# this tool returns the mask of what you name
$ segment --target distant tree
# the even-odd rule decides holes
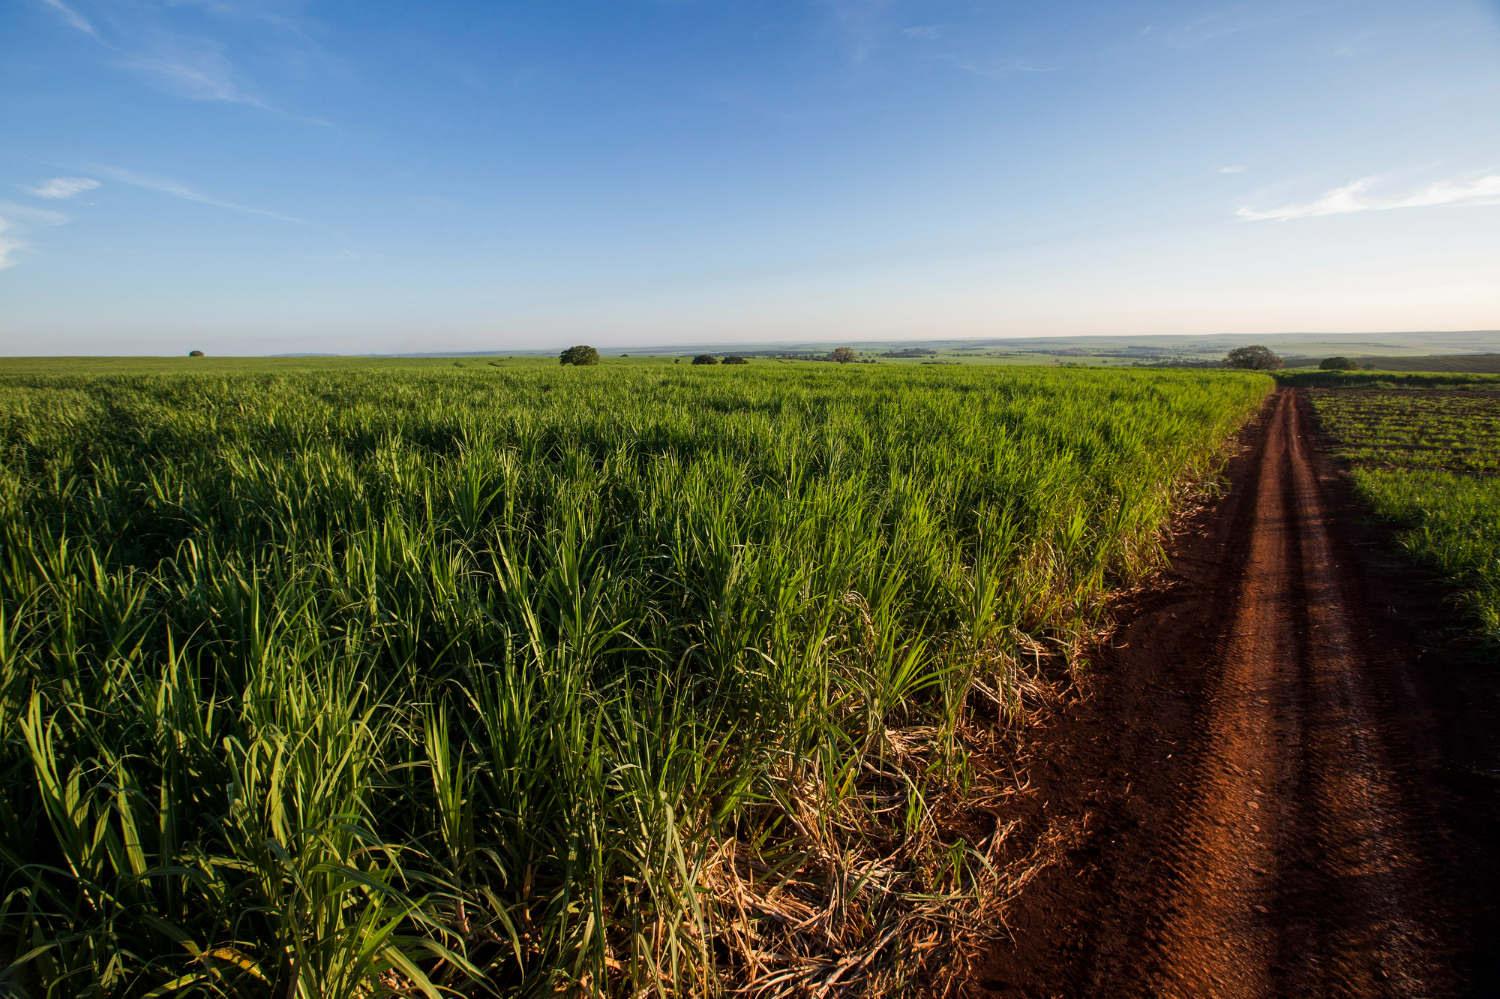
[[[583,366],[598,365],[600,358],[598,351],[591,346],[579,345],[568,348],[561,352],[560,359],[560,365],[570,365]]]
[[[201,357],[205,356],[203,351],[199,350],[191,350],[188,356],[193,357]]]
[[[1359,366],[1348,358],[1341,356],[1335,356],[1323,360],[1318,367],[1322,370],[1350,370],[1357,369]]]
[[[745,357],[738,355],[729,355],[724,358],[722,363],[729,365],[739,365],[748,364],[749,362]]]
[[[700,354],[693,358],[692,364],[697,365],[714,365],[720,363],[716,356],[708,354]]]
[[[849,363],[856,360],[856,353],[851,347],[838,347],[829,353],[827,360],[839,363]]]
[[[1253,370],[1274,370],[1282,367],[1282,359],[1266,347],[1257,345],[1232,349],[1226,357],[1225,362],[1228,367]]]

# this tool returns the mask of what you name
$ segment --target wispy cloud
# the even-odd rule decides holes
[[[922,48],[926,56],[947,62],[966,72],[977,76],[995,79],[1026,73],[1048,73],[1057,71],[1059,67],[1040,64],[1032,59],[1001,56],[974,50],[986,48],[982,43],[976,45],[972,32],[966,32],[961,25],[954,31],[954,26],[945,24],[927,24],[901,28],[900,34]]]
[[[1267,209],[1259,209],[1248,206],[1241,207],[1236,213],[1239,218],[1249,221],[1284,221],[1302,218],[1387,210],[1458,205],[1500,205],[1500,175],[1490,175],[1475,179],[1443,181],[1393,196],[1380,196],[1374,193],[1379,178],[1364,178],[1327,192],[1313,201]]]
[[[960,69],[977,76],[996,79],[1025,73],[1050,73],[1058,71],[1058,67],[1037,64],[1025,59],[997,59],[991,60],[979,59],[952,53],[942,56]]]
[[[24,248],[24,244],[18,240],[5,236],[6,232],[10,231],[11,225],[4,217],[0,217],[0,270],[13,266],[17,263],[14,254]]]
[[[893,27],[891,12],[897,0],[821,0],[821,4],[831,15],[838,28],[843,35],[853,61],[860,62],[867,58],[879,48],[883,39]]]
[[[261,215],[297,224],[306,224],[304,220],[268,210],[243,205],[207,196],[173,179],[140,174],[120,168],[94,164],[92,171],[120,183],[154,191],[185,200],[207,204],[232,210]]]
[[[119,63],[120,67],[133,72],[170,94],[195,101],[214,101],[244,105],[294,120],[325,127],[333,127],[328,121],[287,111],[268,103],[225,54],[222,45],[211,40],[162,35],[141,46]]]
[[[131,54],[121,63],[122,67],[142,75],[170,93],[193,100],[238,103],[269,110],[266,103],[247,86],[218,45],[200,40],[160,39],[148,49]]]
[[[50,199],[71,199],[80,193],[98,188],[101,183],[90,178],[76,177],[60,177],[51,179],[35,187],[29,187],[25,189],[30,195]]]
[[[113,66],[131,73],[163,91],[187,99],[244,105],[320,126],[331,127],[327,121],[282,110],[269,101],[229,57],[226,43],[201,33],[202,18],[189,22],[194,30],[179,30],[183,20],[182,8],[192,7],[217,19],[234,22],[231,37],[236,47],[253,51],[256,45],[285,62],[289,56],[298,65],[311,65],[324,56],[311,36],[296,20],[252,4],[234,4],[188,0],[138,0],[132,3],[93,4],[93,22],[62,0],[40,0],[74,27],[92,36],[111,56]],[[73,0],[89,10],[90,0]]]
[[[24,238],[32,230],[60,225],[71,221],[70,217],[61,213],[0,201],[0,269],[6,269],[19,263],[18,254],[30,247]]]
[[[98,37],[97,31],[88,20],[60,0],[42,0],[46,5],[56,11],[68,23],[73,27],[88,34]]]
[[[1168,43],[1179,48],[1188,48],[1226,36],[1272,27],[1290,21],[1360,4],[1363,0],[1328,0],[1321,2],[1308,2],[1304,0],[1293,0],[1287,3],[1239,3],[1205,14],[1189,22],[1168,29],[1163,35]]]
[[[1243,172],[1246,168],[1241,165],[1229,165],[1220,168],[1219,171],[1222,174],[1237,174]]]

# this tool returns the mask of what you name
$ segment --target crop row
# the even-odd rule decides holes
[[[1388,391],[1314,391],[1313,398],[1323,429],[1329,435],[1336,455],[1351,462],[1472,471],[1500,471],[1500,394],[1445,391],[1435,392]]]
[[[1237,373],[835,368],[665,368],[475,369],[95,377],[14,377],[0,381],[0,837],[2,986],[23,995],[356,997],[383,994],[709,994],[737,985],[771,996],[797,990],[888,989],[957,960],[968,902],[996,884],[990,847],[943,831],[938,810],[970,785],[968,726],[1015,718],[1035,659],[1048,649],[1076,653],[1110,590],[1157,564],[1159,530],[1270,387],[1264,376]]]
[[[1399,541],[1414,557],[1438,570],[1455,583],[1467,617],[1481,633],[1500,638],[1500,477],[1500,392],[1313,390],[1309,395],[1336,457],[1351,465],[1356,490],[1379,516],[1400,526]]]

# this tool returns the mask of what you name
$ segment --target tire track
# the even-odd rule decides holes
[[[1405,996],[1453,994],[1455,984],[1426,928],[1435,913],[1422,866],[1424,843],[1407,828],[1403,778],[1379,741],[1378,695],[1369,689],[1368,664],[1330,546],[1324,501],[1313,473],[1300,413],[1290,391],[1276,397],[1264,448],[1249,552],[1234,619],[1220,655],[1218,689],[1207,720],[1198,797],[1189,807],[1178,889],[1170,903],[1160,956],[1147,983],[1149,993],[1175,997],[1308,995]]]
[[[1200,519],[1179,553],[1179,578],[1122,631],[1123,644],[1099,693],[1043,735],[1038,778],[1050,822],[1100,829],[1090,849],[1074,849],[1007,916],[1016,942],[993,953],[972,991],[1027,996],[1160,996],[1166,999],[1258,999],[1279,996],[1445,997],[1466,994],[1456,963],[1462,923],[1444,889],[1442,837],[1404,746],[1386,667],[1341,548],[1331,537],[1330,503],[1315,471],[1304,410],[1292,390],[1278,390],[1250,449],[1236,462],[1234,494]]]

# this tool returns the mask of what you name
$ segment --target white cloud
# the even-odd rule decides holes
[[[5,219],[0,216],[0,269],[4,269],[15,265],[17,261],[11,256],[14,252],[22,249],[24,244],[17,240],[5,236],[4,233],[10,230],[11,224]]]
[[[303,220],[272,211],[242,205],[206,196],[173,179],[144,175],[114,167],[94,165],[92,170],[117,182],[162,193],[185,200],[207,204],[238,211],[262,215],[297,224],[306,224]]]
[[[193,100],[230,102],[265,108],[265,103],[239,82],[235,68],[216,45],[198,40],[171,39],[160,42],[149,50],[134,55],[121,65],[126,68],[147,77],[169,92]]]
[[[162,35],[117,65],[146,79],[164,91],[190,100],[215,101],[245,105],[295,120],[324,127],[332,127],[328,121],[285,111],[266,102],[242,76],[217,42],[171,35]]]
[[[1401,195],[1382,197],[1372,193],[1378,178],[1364,178],[1328,192],[1312,202],[1262,210],[1246,206],[1237,210],[1238,217],[1250,221],[1272,220],[1281,221],[1302,218],[1373,211],[1453,205],[1500,205],[1500,175],[1490,175],[1470,180],[1437,182]]]
[[[1283,3],[1238,3],[1210,12],[1169,30],[1164,34],[1169,43],[1179,48],[1189,48],[1209,41],[1243,32],[1260,30],[1293,20],[1337,10],[1356,4],[1361,0],[1332,0],[1328,2],[1306,2],[1302,0],[1293,0]]]
[[[1050,73],[1059,71],[1057,66],[1038,65],[1023,59],[997,59],[991,60],[977,59],[955,53],[950,53],[942,56],[960,69],[977,76],[997,79],[1024,73]]]
[[[37,197],[52,199],[69,199],[83,192],[100,187],[99,182],[90,178],[72,177],[53,178],[38,186],[26,188],[27,192]]]
[[[1243,172],[1246,168],[1241,165],[1232,165],[1221,167],[1219,171],[1222,174],[1237,174]]]
[[[0,270],[17,265],[16,254],[28,248],[29,244],[21,237],[34,229],[61,225],[71,221],[70,217],[61,213],[35,208],[8,202],[0,202]]]
[[[216,0],[141,0],[92,5],[98,27],[63,0],[40,0],[79,30],[91,35],[112,55],[108,58],[113,67],[132,73],[162,91],[191,100],[221,102],[244,105],[319,126],[331,127],[327,121],[281,110],[268,101],[227,56],[226,42],[199,34],[203,18],[193,18],[194,30],[185,31],[175,26],[187,23],[179,9],[188,6],[221,21],[232,22],[236,47],[260,41],[284,56],[288,41],[304,66],[327,58],[297,17],[285,16],[260,4],[223,3]]]
[[[81,15],[69,7],[60,0],[42,0],[46,5],[54,9],[73,27],[88,34],[97,37],[97,33],[92,24]]]
[[[821,5],[829,11],[843,35],[853,61],[860,62],[872,55],[880,46],[893,28],[891,13],[896,0],[821,0]]]

